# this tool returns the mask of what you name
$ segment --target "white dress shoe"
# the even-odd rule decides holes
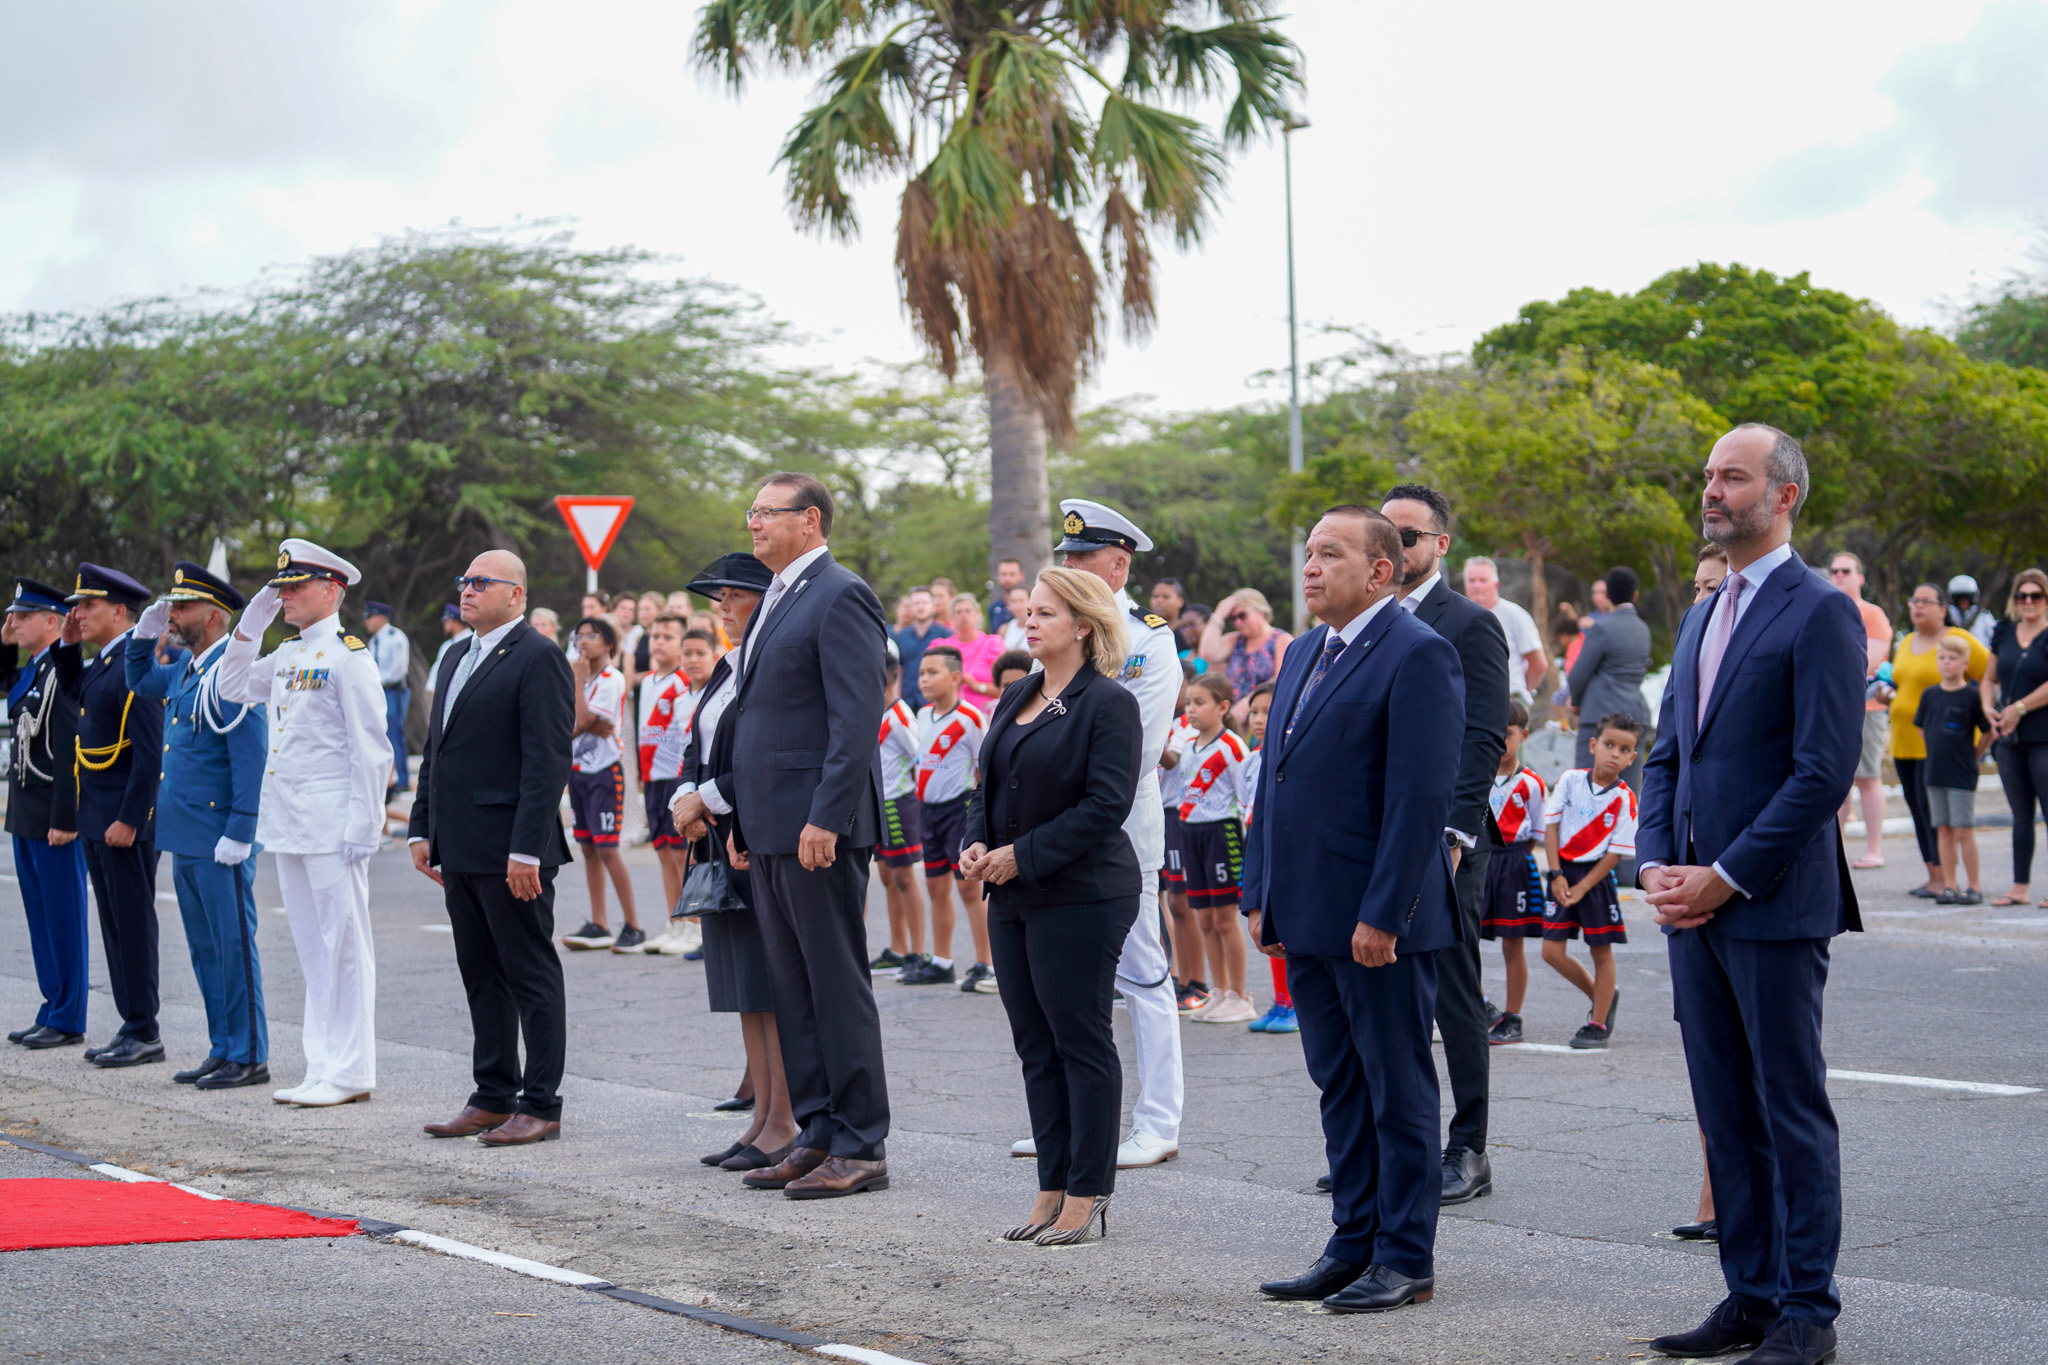
[[[1178,1143],[1140,1130],[1135,1131],[1118,1146],[1116,1162],[1117,1169],[1131,1169],[1157,1165],[1176,1158],[1180,1151]]]
[[[322,1081],[309,1086],[301,1087],[289,1102],[302,1107],[328,1107],[367,1099],[371,1096],[369,1091],[342,1087]]]
[[[273,1091],[273,1099],[275,1103],[286,1104],[294,1103],[302,1092],[306,1091],[317,1083],[310,1076],[297,1085]]]
[[[1034,1138],[1026,1138],[1014,1142],[1009,1149],[1012,1157],[1034,1157],[1038,1154]]]

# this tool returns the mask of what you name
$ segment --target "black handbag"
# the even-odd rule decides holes
[[[705,861],[692,866],[687,874],[671,918],[692,917],[747,909],[746,903],[733,888],[724,866],[716,861]]]

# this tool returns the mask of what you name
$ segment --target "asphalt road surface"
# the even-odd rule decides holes
[[[205,1053],[204,1027],[173,903],[163,902],[163,1023],[173,1065],[99,1073],[72,1051],[0,1050],[0,1128],[232,1196],[388,1220],[612,1280],[622,1286],[925,1362],[1350,1360],[1453,1361],[1624,1360],[1644,1353],[1643,1338],[1694,1324],[1723,1294],[1713,1251],[1669,1237],[1693,1213],[1701,1167],[1661,941],[1631,900],[1615,1043],[1607,1053],[1495,1049],[1492,1149],[1497,1193],[1443,1215],[1435,1302],[1376,1318],[1340,1317],[1260,1300],[1257,1281],[1306,1267],[1329,1231],[1315,1106],[1296,1038],[1186,1023],[1187,1115],[1181,1160],[1120,1176],[1108,1242],[1055,1252],[996,1240],[1029,1209],[1034,1172],[1005,1151],[1026,1129],[1022,1087],[998,998],[879,984],[894,1116],[889,1192],[808,1204],[749,1190],[694,1160],[737,1135],[709,1106],[732,1091],[743,1058],[735,1020],[705,1012],[701,967],[672,958],[565,953],[571,1016],[564,1141],[504,1152],[423,1137],[419,1124],[450,1115],[469,1093],[467,1018],[440,899],[396,845],[373,860],[381,1078],[373,1101],[333,1110],[288,1110],[258,1090],[199,1094],[168,1079]],[[2048,911],[1939,907],[1911,898],[1911,841],[1889,840],[1890,868],[1857,874],[1870,932],[1837,940],[1828,1005],[1827,1058],[1839,1071],[2037,1088],[2018,1096],[1846,1078],[1831,1085],[1844,1137],[1843,1361],[2034,1361],[2048,1348],[2048,1059],[2039,1022],[2048,984]],[[564,1360],[648,1358],[647,1342],[672,1342],[679,1359],[716,1360],[701,1334],[741,1356],[789,1349],[410,1249],[353,1239],[10,1254],[0,1260],[8,1348],[53,1359],[191,1358],[260,1307],[280,1324],[317,1319],[308,1359],[455,1358],[482,1342]],[[278,1085],[298,1081],[300,980],[268,859],[260,874],[261,940]],[[28,1023],[37,999],[15,881],[0,881],[0,1020]],[[1584,1018],[1583,999],[1533,959],[1529,1040],[1562,1045]],[[565,868],[555,918],[565,932],[586,918],[581,868]],[[628,852],[644,906],[660,902],[652,854]],[[93,1042],[114,1027],[96,944]],[[1984,842],[1992,888],[2008,869],[2002,833]],[[22,1341],[22,1311],[49,1332],[47,1348]],[[545,1301],[543,1319],[483,1317]],[[877,889],[868,923],[878,948],[885,922]],[[109,1283],[138,1296],[127,1308],[105,1303]]]

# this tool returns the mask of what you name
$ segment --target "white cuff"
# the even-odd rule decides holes
[[[1476,847],[1476,837],[1451,827],[1445,827],[1446,832],[1456,838],[1462,847],[1469,850]]]
[[[540,863],[539,857],[515,853],[510,853],[509,861],[523,865],[538,867]]]
[[[1725,870],[1718,861],[1711,865],[1713,870],[1727,885],[1738,893],[1747,897],[1748,894]]]
[[[724,797],[716,780],[697,787],[697,793],[703,801],[707,810],[714,814],[723,816],[731,813],[733,808],[730,802]]]
[[[423,836],[415,836],[408,839],[408,845],[428,842],[427,838]]]

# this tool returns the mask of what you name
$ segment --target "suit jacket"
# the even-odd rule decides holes
[[[1049,706],[1023,731],[1005,763],[999,749],[1021,706],[1040,691],[1045,674],[1036,672],[1003,691],[983,740],[983,782],[969,794],[963,838],[967,844],[1013,845],[1019,873],[1011,882],[986,887],[993,901],[1011,908],[1078,905],[1138,895],[1141,867],[1125,826],[1144,769],[1142,716],[1134,694],[1085,666],[1058,697],[1064,715]]]
[[[447,653],[436,678],[428,736],[416,772],[417,789],[408,836],[430,841],[430,862],[448,871],[470,874],[502,874],[512,853],[536,857],[544,868],[570,861],[558,809],[570,772],[575,683],[567,660],[557,647],[522,620],[477,665],[455,699],[444,726],[442,702],[463,657],[478,644],[474,635]]]
[[[1461,940],[1445,835],[1466,727],[1465,684],[1457,653],[1450,641],[1390,602],[1343,652],[1310,697],[1289,738],[1286,725],[1329,636],[1322,626],[1289,648],[1278,682],[1255,798],[1256,818],[1247,830],[1242,905],[1263,911],[1263,942],[1284,943],[1291,953],[1349,957],[1353,930],[1361,922],[1397,936],[1401,953],[1431,952]]]
[[[1710,612],[1703,603],[1682,621],[1655,744],[1645,765],[1636,853],[1638,863],[1719,864],[1742,891],[1722,906],[1713,922],[1724,935],[1750,939],[1819,938],[1862,927],[1835,817],[1852,784],[1861,746],[1866,648],[1862,619],[1854,601],[1820,582],[1795,553],[1754,590],[1724,654],[1703,724],[1698,720],[1699,656]]]
[[[1613,609],[1585,633],[1581,648],[1568,677],[1568,685],[1582,725],[1596,724],[1603,716],[1619,712],[1647,723],[1654,719],[1639,688],[1651,658],[1651,634],[1648,626],[1637,613],[1633,603],[1625,603]]]
[[[1491,785],[1504,752],[1509,686],[1509,653],[1505,634],[1496,615],[1454,591],[1440,575],[1413,615],[1451,642],[1459,657],[1465,684],[1465,727],[1448,827],[1463,833],[1501,843],[1490,805]]]
[[[157,641],[130,636],[126,645],[125,674],[139,706],[145,699],[160,705],[164,719],[161,786],[158,795],[156,841],[158,848],[180,855],[210,858],[222,836],[253,846],[269,744],[266,706],[222,701],[207,684],[228,643],[217,641],[196,670],[188,651],[178,650],[169,664],[155,662]]]
[[[13,730],[5,832],[30,839],[46,839],[50,830],[77,831],[77,785],[73,776],[78,715],[75,699],[66,699],[56,678],[54,644],[25,666],[26,681],[18,677],[10,687],[9,712]]]
[[[880,754],[875,739],[884,709],[885,624],[880,604],[868,586],[826,552],[813,560],[764,617],[767,601],[756,611],[740,648],[746,663],[736,698],[720,724],[733,727],[735,844],[740,850],[772,855],[796,853],[806,824],[837,832],[849,848],[871,847],[880,840],[882,793]]]
[[[163,709],[157,701],[132,697],[125,675],[125,631],[88,663],[83,661],[82,646],[59,643],[52,648],[59,687],[77,709],[77,744],[87,752],[108,749],[126,740],[106,768],[93,769],[75,754],[61,761],[76,771],[78,832],[89,839],[102,840],[109,825],[118,821],[135,828],[137,842],[154,841],[154,813],[161,774]]]

